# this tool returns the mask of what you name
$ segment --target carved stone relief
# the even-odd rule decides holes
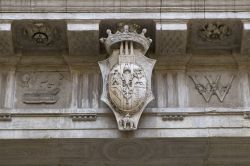
[[[162,120],[165,121],[183,121],[185,117],[185,115],[179,114],[171,114],[173,115],[170,114],[168,115],[162,115]]]
[[[204,40],[212,42],[221,41],[232,35],[232,30],[226,24],[218,22],[210,22],[201,26],[198,32],[201,38],[205,39]]]
[[[71,115],[72,121],[96,121],[97,117],[97,115],[95,114],[91,114],[87,113],[89,114],[75,114]]]
[[[67,90],[71,90],[69,88],[69,77],[67,73],[59,72],[19,72],[17,76],[18,77],[17,82],[17,92],[16,96],[17,100],[17,106],[24,107],[28,107],[32,106],[37,107],[55,107],[59,106],[62,107],[62,106],[66,107],[66,105],[69,101],[68,102],[69,95]]]
[[[101,40],[105,45],[107,52],[112,55],[107,59],[98,63],[101,69],[103,80],[103,91],[101,99],[103,101],[111,108],[115,115],[117,120],[118,126],[120,130],[133,130],[137,129],[137,125],[140,117],[143,110],[150,101],[154,98],[151,89],[151,77],[152,71],[155,61],[144,56],[150,45],[151,39],[146,38],[144,35],[146,33],[146,29],[143,30],[141,34],[138,34],[134,28],[130,28],[130,26],[124,25],[122,31],[118,31],[113,35],[110,30],[107,30],[108,38],[102,39]]]
[[[212,106],[218,102],[225,105],[229,104],[233,107],[236,103],[238,103],[233,96],[237,96],[238,95],[237,86],[238,79],[236,79],[236,74],[234,73],[191,73],[193,74],[189,74],[189,79],[192,83],[194,85],[194,89],[190,90],[190,94],[196,95],[196,97],[191,95],[190,98],[189,96],[190,100],[195,101],[196,99],[197,105],[199,105],[197,93],[201,95],[203,99],[208,105],[208,106]],[[193,91],[197,91],[194,94]]]
[[[212,96],[214,95],[218,98],[220,102],[223,102],[230,89],[233,82],[235,76],[233,74],[231,77],[229,81],[226,85],[222,85],[221,82],[221,75],[217,75],[216,78],[217,79],[214,79],[210,76],[205,75],[204,77],[207,81],[207,83],[205,84],[200,83],[199,80],[196,75],[192,76],[188,76],[191,78],[195,85],[195,87],[200,94],[202,95],[206,102],[209,102]]]
[[[48,51],[49,51],[56,50],[54,51],[64,50],[66,47],[66,24],[62,21],[45,21],[43,20],[39,21],[35,21],[31,20],[29,21],[17,21],[13,22],[14,41],[15,45],[16,51],[21,51],[23,52],[31,50]]]
[[[194,53],[202,53],[206,54],[213,53],[224,53],[239,52],[240,50],[241,40],[242,24],[240,21],[234,20],[227,21],[225,20],[193,20],[189,22],[188,27],[189,32],[188,43],[188,51]]]
[[[12,119],[12,118],[11,114],[0,114],[0,121],[11,121]]]
[[[156,41],[156,32],[155,22],[151,20],[146,19],[142,21],[143,20],[133,20],[132,24],[130,20],[117,20],[111,19],[113,20],[104,20],[100,21],[99,28],[99,38],[105,37],[107,35],[106,30],[109,29],[113,32],[117,32],[118,31],[122,32],[125,25],[128,25],[131,32],[141,33],[143,28],[147,29],[146,37],[150,37],[151,40],[156,42],[151,43],[149,48],[147,51],[147,53],[155,52],[156,43],[159,41]],[[107,53],[106,52],[106,50],[105,45],[101,44],[100,45],[100,52],[103,54]],[[142,39],[141,41],[143,42]]]

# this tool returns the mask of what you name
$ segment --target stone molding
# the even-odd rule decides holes
[[[183,12],[184,11],[208,11],[235,11],[233,12],[249,11],[250,7],[250,2],[243,0],[239,0],[235,1],[231,0],[223,0],[219,1],[213,0],[207,0],[205,5],[203,1],[198,1],[194,3],[192,0],[180,1],[182,0],[136,0],[122,1],[114,0],[98,1],[79,1],[71,0],[65,1],[57,0],[51,1],[37,0],[33,0],[25,2],[21,1],[20,2],[12,0],[1,0],[1,12],[45,12],[43,13],[50,12],[103,12],[146,12],[144,11],[150,12],[179,11]]]

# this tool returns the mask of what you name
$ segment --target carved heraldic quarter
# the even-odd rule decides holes
[[[137,129],[138,122],[143,111],[146,106],[150,101],[154,99],[151,89],[151,80],[152,70],[155,63],[155,60],[147,58],[144,55],[147,51],[152,41],[151,39],[145,37],[146,29],[143,29],[141,34],[138,34],[135,30],[131,28],[126,24],[121,31],[118,31],[114,34],[111,33],[111,30],[107,30],[108,37],[100,39],[102,43],[104,43],[106,49],[110,56],[109,58],[103,61],[99,62],[99,65],[102,73],[103,81],[103,91],[101,99],[103,101],[109,106],[114,113],[117,121],[119,130],[123,130],[128,131]]]

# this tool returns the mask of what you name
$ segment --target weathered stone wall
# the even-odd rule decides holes
[[[93,20],[77,20],[73,19],[66,21],[40,20],[35,17],[44,18],[45,14],[34,15],[26,14],[25,20],[15,21],[16,18],[22,19],[21,15],[14,14],[14,20],[9,20],[12,14],[2,14],[1,33],[3,38],[1,45],[8,45],[1,50],[1,116],[0,128],[2,129],[2,138],[36,138],[51,137],[55,138],[122,137],[122,133],[118,132],[114,117],[110,109],[100,99],[102,88],[101,74],[98,65],[98,61],[105,59],[108,55],[104,53],[99,43],[99,39],[102,35],[103,28],[107,29],[106,19],[100,17],[101,21]],[[152,79],[152,87],[155,100],[148,105],[141,118],[138,131],[134,133],[133,137],[182,137],[249,136],[248,128],[250,124],[248,111],[249,103],[249,61],[247,49],[247,43],[248,21],[240,19],[227,20],[213,18],[204,21],[192,19],[177,22],[153,20],[149,22],[140,19],[134,21],[150,29],[148,36],[153,37],[154,42],[147,56],[157,60]],[[33,37],[37,29],[41,28],[42,41],[38,41]],[[219,27],[225,28],[218,34],[210,32],[209,25],[220,31]],[[62,14],[55,14],[55,18],[64,18]],[[113,29],[119,20],[110,25]],[[108,23],[113,23],[108,19]],[[4,37],[7,33],[9,37]]]
[[[157,1],[152,1],[92,1],[28,1],[1,1],[0,30],[0,61],[1,65],[0,84],[0,113],[1,117],[0,127],[2,133],[0,138],[42,138],[46,137],[59,138],[74,138],[125,137],[117,129],[114,117],[109,107],[100,100],[103,85],[98,62],[107,58],[104,48],[99,42],[99,38],[104,37],[107,28],[115,31],[119,22],[135,23],[148,30],[147,36],[152,38],[153,42],[146,56],[157,60],[152,79],[152,88],[155,99],[147,107],[143,113],[139,125],[139,129],[130,137],[207,137],[220,136],[231,137],[235,136],[242,137],[249,136],[249,98],[250,94],[249,85],[249,23],[250,13],[248,12],[249,2],[243,0],[237,1],[224,1],[216,2],[212,0],[204,2],[182,1]]]

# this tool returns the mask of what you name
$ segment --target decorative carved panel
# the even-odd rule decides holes
[[[193,106],[206,106],[210,107],[214,106],[233,107],[238,107],[241,103],[241,101],[239,91],[238,80],[239,82],[238,76],[236,73],[232,72],[233,73],[227,72],[192,72],[188,74],[189,97],[189,101],[192,107]]]
[[[235,77],[236,76],[232,75],[228,82],[224,85],[221,84],[221,75],[217,75],[214,79],[211,75],[205,75],[203,76],[207,83],[201,83],[201,79],[203,78],[200,78],[196,75],[190,75],[191,80],[194,82],[196,90],[202,95],[206,102],[209,102],[212,96],[216,96],[220,102],[223,102],[226,96],[231,88],[233,81]]]
[[[66,23],[63,21],[57,21],[37,20],[30,20],[26,21],[14,21],[13,24],[12,28],[13,34],[13,38],[16,51],[25,53],[33,50],[46,51],[56,51],[60,52],[61,51],[65,51],[67,47],[66,42],[67,44],[66,29]]]
[[[213,21],[215,22],[210,22],[206,23],[199,27],[198,32],[200,37],[205,41],[214,42],[219,41],[223,41],[230,37],[232,34],[232,30],[230,26],[226,24],[218,21]]]
[[[41,108],[46,107],[44,108],[64,107],[68,107],[70,94],[71,91],[70,86],[69,74],[64,72],[18,72],[17,75],[17,83],[16,102],[16,106],[19,107],[32,107],[37,108],[35,107]]]
[[[188,27],[189,34],[188,41],[188,51],[192,53],[202,53],[206,54],[211,53],[221,53],[219,52],[225,53],[238,52],[240,51],[241,39],[242,28],[242,24],[240,21],[236,20],[193,20],[189,22]]]
[[[124,25],[122,30],[118,31],[114,34],[112,34],[111,30],[107,30],[108,37],[100,39],[105,45],[107,52],[111,55],[108,59],[98,62],[102,73],[103,81],[103,91],[101,99],[103,101],[111,108],[115,115],[118,125],[119,130],[136,130],[141,115],[144,109],[149,102],[154,99],[151,89],[151,79],[152,71],[155,61],[144,56],[148,49],[152,41],[151,39],[145,37],[146,29],[143,29],[139,35],[133,25]]]
[[[147,29],[147,33],[145,35],[146,37],[150,37],[152,40],[153,41],[150,46],[147,52],[150,53],[155,52],[156,41],[155,38],[155,22],[152,20],[147,19],[145,20],[133,20],[133,23],[130,22],[130,20],[116,20],[112,19],[114,20],[102,20],[100,23],[99,28],[100,26],[99,34],[99,38],[101,38],[107,36],[106,30],[109,29],[113,32],[122,31],[123,26],[125,25],[129,25],[129,27],[130,27],[138,33],[139,33],[145,28]],[[106,53],[106,49],[105,49],[103,44],[100,44],[100,52],[102,53]]]

